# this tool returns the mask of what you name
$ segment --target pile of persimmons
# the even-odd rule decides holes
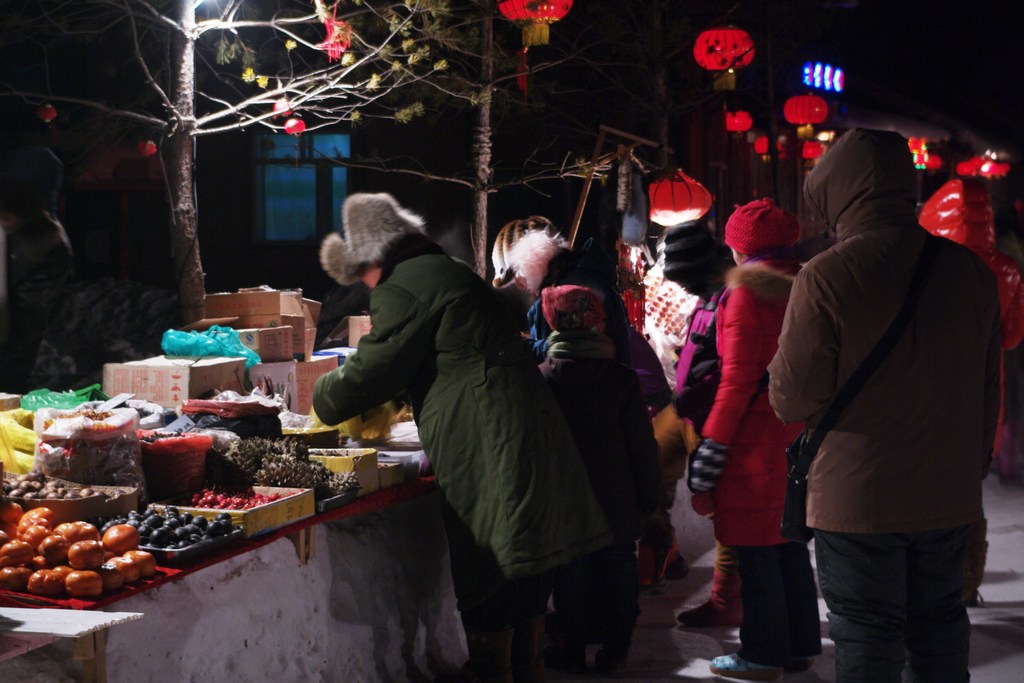
[[[83,520],[56,524],[54,511],[46,507],[36,507],[26,511],[16,502],[0,502],[0,588],[47,597],[95,598],[154,575],[156,570],[155,558],[151,553],[138,549],[140,537],[136,527],[126,524],[114,525],[101,534],[97,527]]]

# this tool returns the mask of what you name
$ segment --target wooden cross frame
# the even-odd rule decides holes
[[[627,154],[631,154],[633,149],[639,145],[649,146],[672,154],[672,148],[642,137],[601,124],[599,128],[599,134],[590,160],[590,164],[584,181],[584,185],[576,208],[568,239],[570,250],[574,243],[592,182],[597,167],[615,158],[621,158]],[[630,141],[629,145],[618,144],[615,152],[601,155],[606,139],[610,135]]]

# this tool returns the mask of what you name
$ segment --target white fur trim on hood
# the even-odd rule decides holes
[[[344,203],[342,211],[344,237],[337,233],[330,234],[323,241],[320,248],[320,262],[325,272],[342,285],[351,285],[359,280],[360,272],[365,266],[382,262],[392,244],[407,234],[425,233],[424,219],[402,207],[389,193],[358,193],[349,196]]]
[[[546,274],[550,261],[563,249],[567,248],[568,244],[560,235],[552,235],[539,229],[522,236],[514,243],[505,256],[507,266],[525,281],[526,287],[535,295],[539,294],[541,284]]]

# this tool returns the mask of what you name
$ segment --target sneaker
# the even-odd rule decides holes
[[[809,670],[813,665],[814,657],[790,657],[787,661],[783,668],[785,672],[795,673]]]
[[[784,668],[753,663],[743,659],[736,654],[717,657],[710,662],[710,671],[716,675],[740,680],[771,681],[781,679]]]

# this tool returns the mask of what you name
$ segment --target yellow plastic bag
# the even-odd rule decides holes
[[[342,436],[347,436],[354,440],[361,441],[385,440],[390,434],[390,427],[396,420],[396,412],[392,403],[389,402],[368,410],[361,415],[352,418],[340,424],[339,429]]]
[[[34,459],[35,447],[38,437],[33,428],[33,412],[22,409],[15,409],[7,411],[0,412],[0,457],[2,457],[5,471],[17,474],[25,474],[32,470]]]

